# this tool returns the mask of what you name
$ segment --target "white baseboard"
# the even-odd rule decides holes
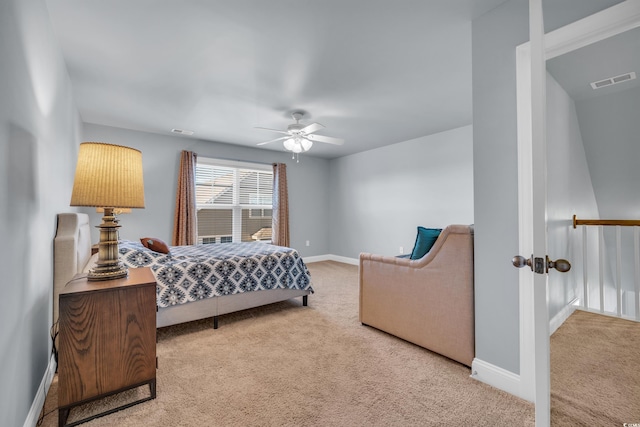
[[[24,427],[35,427],[37,423],[40,413],[44,405],[47,393],[54,377],[56,369],[55,357],[52,354],[49,363],[31,406],[24,423]]]
[[[638,322],[640,322],[640,319],[637,319],[633,317],[624,315],[620,316],[614,313],[604,312],[600,312],[599,310],[595,309],[590,309],[586,308],[579,306],[581,307],[576,307],[576,310],[597,314],[613,318],[622,319]]]
[[[303,261],[307,264],[317,262],[328,261],[330,260],[329,255],[318,255],[320,256],[315,256],[303,257]]]
[[[303,257],[304,263],[311,263],[325,261],[332,261],[339,262],[347,264],[355,265],[359,265],[359,259],[350,258],[331,254],[326,254],[328,255],[323,255],[307,257]]]
[[[521,394],[521,385],[520,376],[511,372],[476,358],[473,359],[471,372],[472,371],[471,377],[477,380],[509,393],[518,397],[524,398]]]
[[[557,314],[551,319],[549,327],[550,329],[550,335],[552,335],[570,316],[577,309],[580,304],[580,298],[575,298]]]
[[[355,265],[359,265],[359,259],[350,258],[336,255],[329,255],[330,259],[330,260],[347,264]]]

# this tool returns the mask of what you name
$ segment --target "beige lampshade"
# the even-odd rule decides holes
[[[139,150],[127,147],[111,144],[95,142],[85,142],[80,145],[70,206],[85,206],[123,208],[144,208],[144,192],[142,154]]]

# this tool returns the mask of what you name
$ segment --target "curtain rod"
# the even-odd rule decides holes
[[[217,161],[227,162],[244,163],[254,164],[264,166],[271,166],[275,164],[280,162],[263,162],[248,160],[233,159],[229,158],[219,157],[211,157],[203,155],[203,156],[198,155],[198,157],[201,157],[202,159],[206,159],[214,162]]]

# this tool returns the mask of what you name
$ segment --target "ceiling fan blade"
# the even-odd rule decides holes
[[[269,143],[278,141],[288,139],[291,137],[289,136],[284,136],[286,137],[281,137],[267,141],[256,144],[259,146],[264,145]]]
[[[332,144],[337,145],[341,145],[345,144],[343,139],[325,136],[319,135],[306,135],[306,136],[309,140],[314,141]]]
[[[276,129],[267,128],[261,127],[253,127],[256,129],[266,130],[275,132],[289,135],[289,132]]]
[[[311,134],[325,127],[321,124],[317,123],[312,123],[301,129],[300,132],[307,134]]]

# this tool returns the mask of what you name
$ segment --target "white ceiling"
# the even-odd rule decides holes
[[[317,134],[345,138],[344,147],[316,143],[309,154],[330,159],[462,126],[472,123],[471,86],[471,20],[506,0],[90,0],[47,0],[53,26],[65,59],[82,119],[86,122],[164,134],[175,128],[195,131],[193,138],[250,146],[279,136],[267,131],[255,130],[256,126],[282,129],[293,122],[289,113],[300,108],[308,113],[301,122],[318,121],[327,127]],[[280,142],[264,145],[264,149],[283,150]]]
[[[639,27],[581,48],[552,59],[547,62],[547,69],[574,101],[580,101],[597,97],[625,91],[640,86],[640,27]],[[631,72],[636,72],[637,79],[593,90],[590,83],[625,74]]]
[[[575,102],[577,119],[599,212],[602,218],[636,219],[640,212],[640,170],[637,166],[637,161],[640,157],[640,145],[637,140],[640,132],[640,28],[635,28],[620,34],[562,55],[547,62],[547,69]],[[593,90],[590,83],[630,72],[636,72],[637,79]]]

